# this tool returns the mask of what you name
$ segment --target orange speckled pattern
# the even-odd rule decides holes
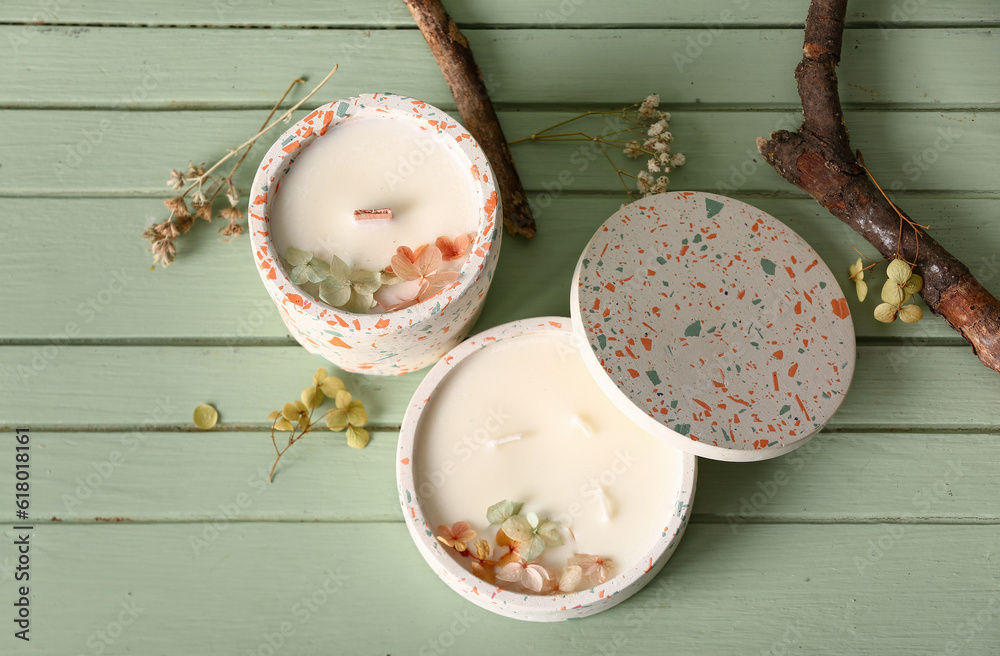
[[[467,335],[482,308],[494,272],[500,247],[502,214],[490,165],[478,144],[452,117],[428,104],[405,96],[374,93],[337,101],[317,108],[279,137],[263,158],[255,176],[248,212],[252,249],[259,274],[291,335],[309,352],[322,356],[344,370],[379,375],[400,375],[432,365]],[[329,307],[292,284],[279,261],[274,258],[268,226],[270,204],[279,189],[282,177],[294,163],[295,156],[326,131],[352,119],[377,116],[413,120],[443,136],[468,164],[469,175],[475,180],[480,210],[477,231],[471,254],[461,270],[459,279],[445,290],[421,303],[390,313],[354,314]]]
[[[591,349],[585,349],[585,361],[608,393],[628,400],[638,422],[696,455],[725,460],[757,460],[780,455],[807,441],[832,417],[847,392],[854,370],[856,346],[853,326],[843,293],[829,268],[803,239],[775,218],[747,204],[718,195],[682,192],[654,196],[629,204],[610,218],[594,236],[578,263],[573,292],[572,314]]]

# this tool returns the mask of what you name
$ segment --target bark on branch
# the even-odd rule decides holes
[[[501,196],[504,224],[509,233],[530,238],[535,236],[536,226],[521,182],[517,173],[504,135],[480,72],[468,43],[439,0],[404,0],[427,42],[447,82],[466,127],[483,149],[492,167]]]
[[[900,231],[901,219],[859,164],[851,149],[839,98],[836,69],[840,59],[847,0],[812,0],[805,26],[804,55],[795,72],[805,120],[797,132],[777,131],[768,139],[758,137],[757,146],[764,158],[787,180],[808,193],[830,212],[864,237],[885,257],[892,258],[899,251],[905,259],[916,262],[915,271],[924,277],[923,299],[932,311],[943,318],[971,344],[974,352],[985,365],[1000,372],[1000,302],[976,280],[970,270],[924,231],[906,226]]]

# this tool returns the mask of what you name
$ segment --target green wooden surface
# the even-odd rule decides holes
[[[394,493],[395,437],[405,404],[423,374],[393,379],[347,377],[365,400],[376,428],[369,448],[356,453],[335,436],[312,437],[291,451],[274,484],[264,483],[273,455],[263,417],[302,387],[318,363],[287,336],[254,271],[246,238],[226,244],[206,225],[184,238],[176,266],[153,272],[138,233],[162,212],[165,173],[190,159],[211,160],[244,139],[293,76],[317,79],[337,62],[342,68],[315,103],[363,91],[389,90],[455,106],[423,42],[398,1],[12,1],[0,4],[0,427],[10,450],[15,425],[32,427],[33,641],[15,641],[6,620],[0,653],[51,654],[509,654],[993,654],[1000,643],[1000,510],[1000,377],[981,366],[962,340],[936,317],[912,326],[876,324],[871,307],[850,300],[859,342],[857,373],[845,404],[822,434],[801,450],[773,461],[745,465],[702,461],[692,524],[661,576],[635,598],[593,618],[555,625],[520,624],[477,609],[447,589],[421,560],[404,529]],[[759,162],[753,138],[796,123],[797,103],[791,71],[800,55],[806,1],[720,0],[689,2],[582,0],[445,1],[473,44],[510,138],[523,136],[585,108],[621,106],[659,91],[687,165],[671,175],[673,188],[728,193],[771,212],[805,237],[841,277],[863,241]],[[882,183],[998,294],[1000,123],[1000,6],[993,0],[940,3],[875,0],[851,3],[841,80],[852,139]],[[611,170],[576,144],[519,144],[513,151],[540,222],[536,241],[507,239],[480,328],[531,315],[567,314],[571,267],[594,229],[622,202]],[[0,602],[14,602],[13,498],[0,505]],[[220,408],[219,430],[193,431],[191,410],[204,401]],[[12,496],[13,453],[0,457],[0,488]],[[133,604],[136,618],[113,638],[123,608]],[[284,621],[292,631],[273,649]],[[236,178],[245,194],[250,167]]]

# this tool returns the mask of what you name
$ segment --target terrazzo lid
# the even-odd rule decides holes
[[[636,423],[685,451],[716,460],[751,461],[776,457],[803,444],[823,427],[839,407],[850,385],[856,358],[855,335],[846,299],[831,271],[809,245],[787,226],[759,209],[725,196],[688,192],[654,195],[623,207],[603,224],[585,249],[577,265],[572,288],[571,313],[586,364],[601,386]]]

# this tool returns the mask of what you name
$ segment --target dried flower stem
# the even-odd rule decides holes
[[[282,409],[271,412],[268,417],[272,422],[270,437],[276,453],[276,458],[269,473],[269,481],[273,482],[274,473],[279,462],[288,449],[308,434],[317,429],[317,425],[313,420],[316,409],[320,407],[326,398],[334,399],[337,407],[327,411],[322,415],[326,429],[335,432],[346,431],[347,445],[353,448],[364,448],[369,440],[368,431],[361,427],[367,423],[368,418],[362,402],[353,398],[346,390],[342,380],[329,374],[325,368],[319,368],[313,378],[314,385],[306,388],[302,392],[299,400],[285,404]],[[288,431],[288,442],[281,448],[277,447],[276,431]]]
[[[907,261],[911,266],[915,266],[919,255],[920,230],[918,228],[928,229],[930,226],[918,224],[913,221],[902,212],[899,209],[887,195],[875,178],[869,169],[865,166],[861,151],[857,149],[856,156],[859,165],[865,172],[874,185],[883,197],[899,217],[899,232],[897,240],[897,245],[895,257]],[[903,225],[905,221],[914,231],[915,251],[913,260],[907,260],[901,254]]]
[[[526,137],[510,142],[511,145],[532,141],[566,142],[573,141],[583,141],[593,143],[612,167],[630,200],[634,200],[633,191],[625,177],[633,178],[640,194],[649,195],[665,191],[670,181],[665,174],[684,163],[686,158],[680,154],[671,154],[672,135],[667,131],[670,118],[669,113],[657,111],[659,96],[654,94],[646,98],[642,103],[628,106],[616,111],[593,110],[581,113],[542,129]],[[580,130],[554,131],[585,118],[597,116],[611,118],[626,122],[626,127],[612,130],[609,124],[599,136]],[[615,163],[607,151],[608,147],[622,149],[628,158],[635,158],[641,155],[649,157],[646,168],[637,174],[628,173]],[[654,181],[653,174],[662,174]]]
[[[177,196],[163,202],[171,212],[168,218],[147,228],[142,236],[149,241],[155,262],[167,267],[174,259],[176,252],[175,241],[179,235],[188,233],[198,217],[209,222],[217,215],[228,222],[219,232],[226,237],[237,237],[245,231],[241,222],[243,215],[239,209],[240,195],[233,182],[233,176],[245,160],[253,146],[260,137],[279,123],[285,121],[326,83],[337,70],[337,66],[301,100],[276,120],[272,121],[274,115],[296,85],[305,82],[300,78],[295,79],[276,102],[264,122],[253,137],[228,153],[207,170],[190,162],[186,173],[176,170],[171,171],[167,184],[174,189],[179,191]],[[239,158],[226,175],[213,175],[216,170],[238,153]],[[225,188],[229,206],[215,213],[214,201]],[[191,210],[187,204],[187,195],[194,191]]]
[[[249,150],[257,140],[261,136],[280,123],[287,122],[291,115],[316,93],[338,71],[338,65],[335,65],[328,75],[303,98],[295,104],[278,118],[258,131],[254,136],[236,148],[231,150],[223,157],[202,174],[197,177],[185,188],[181,194],[183,196],[190,192],[196,185],[200,186],[207,177],[226,161],[245,148]]]
[[[284,454],[298,441],[311,432],[314,426],[313,417],[316,408],[311,408],[309,413],[307,422],[304,427],[300,421],[297,425],[299,433],[296,437],[295,430],[290,433],[287,443],[282,450],[277,447],[275,433],[276,428],[279,418],[274,418],[271,429],[271,438],[277,455],[275,460],[269,473],[269,482],[273,482],[273,475],[278,463]],[[315,389],[318,393],[321,385],[315,384]]]

